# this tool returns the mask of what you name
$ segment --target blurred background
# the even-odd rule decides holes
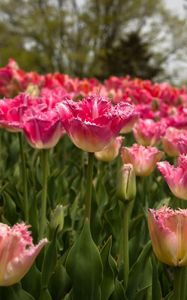
[[[59,71],[73,76],[84,77],[96,77],[102,81],[110,75],[123,76],[128,75],[156,81],[167,81],[176,85],[187,84],[187,0],[181,0],[65,0],[0,0],[0,66],[5,66],[10,58],[14,58],[18,63],[20,67],[27,71],[35,70],[42,73]]]

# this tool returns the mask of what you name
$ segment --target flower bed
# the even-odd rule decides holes
[[[185,87],[177,88],[165,83],[153,83],[147,80],[133,79],[127,76],[122,78],[112,77],[101,83],[95,79],[81,79],[58,73],[42,75],[34,72],[27,73],[19,68],[15,61],[11,60],[8,65],[0,69],[0,124],[1,154],[0,167],[1,172],[0,219],[0,294],[3,299],[72,300],[171,299],[186,300],[186,288],[187,242],[186,238],[187,210],[187,178],[187,91]]]

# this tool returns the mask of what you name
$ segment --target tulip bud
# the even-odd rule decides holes
[[[51,214],[50,227],[55,230],[58,226],[58,231],[61,231],[63,229],[64,223],[64,207],[61,205],[57,205],[56,207]]]
[[[136,178],[133,166],[132,164],[124,164],[121,169],[120,175],[119,175],[118,194],[120,198],[120,200],[125,201],[130,201],[134,199],[136,195]]]

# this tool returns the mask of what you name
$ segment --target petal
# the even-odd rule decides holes
[[[154,252],[157,257],[160,261],[169,265],[177,266],[177,247],[178,246],[177,241],[176,231],[172,231],[170,226],[169,228],[166,223],[165,225],[164,215],[160,215],[153,210],[149,208],[148,217],[148,225],[151,238]],[[176,230],[176,220],[172,220],[175,221],[173,225]]]
[[[40,243],[36,246],[34,246],[22,253],[21,252],[19,256],[13,258],[8,264],[6,268],[6,272],[3,275],[3,279],[1,276],[0,286],[7,286],[12,285],[20,281],[28,271],[32,265],[36,257],[47,242],[48,242],[46,238],[40,241]]]

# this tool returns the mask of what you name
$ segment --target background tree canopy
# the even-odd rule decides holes
[[[182,61],[186,60],[187,42],[184,36],[186,26],[186,22],[170,14],[163,5],[163,0],[156,1],[151,0],[50,0],[0,0],[0,66],[5,65],[10,57],[14,58],[24,70],[35,70],[41,72],[51,72],[58,71],[81,77],[96,77],[103,80],[111,74],[119,76],[128,75],[160,80],[167,79],[174,75],[168,72],[168,62],[178,58]]]

